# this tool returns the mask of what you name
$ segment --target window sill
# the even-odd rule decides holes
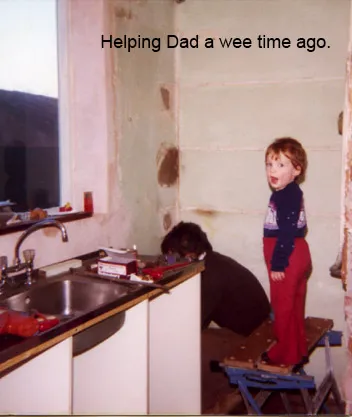
[[[39,222],[41,220],[33,220],[31,221],[26,221],[0,227],[0,236],[26,230],[27,229],[34,224]],[[48,218],[57,220],[63,223],[70,222],[87,218],[92,217],[94,213],[88,213],[83,211],[79,212],[56,215],[52,215],[47,217]]]

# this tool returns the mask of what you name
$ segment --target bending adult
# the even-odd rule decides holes
[[[229,329],[243,336],[247,336],[254,330],[269,316],[271,308],[268,298],[261,284],[252,272],[235,260],[214,250],[205,233],[197,224],[189,222],[179,222],[164,238],[160,247],[163,254],[175,253],[182,257],[194,259],[204,259],[205,267],[201,274],[201,323],[202,329],[206,329],[212,320],[220,327]]]

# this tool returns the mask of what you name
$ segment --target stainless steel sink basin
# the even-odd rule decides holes
[[[91,349],[113,335],[123,327],[125,321],[125,317],[126,313],[123,311],[112,316],[92,326],[73,336],[73,356],[79,355]]]
[[[18,311],[29,312],[36,310],[44,314],[48,314],[56,316],[62,319],[67,319],[79,316],[95,309],[100,306],[115,300],[128,293],[128,288],[118,285],[103,281],[102,282],[90,280],[80,280],[73,276],[69,276],[52,282],[48,281],[43,285],[32,288],[26,291],[8,298],[1,304],[10,309]]]
[[[83,315],[124,296],[131,291],[128,287],[107,281],[80,277],[70,274],[69,274],[45,282],[39,283],[35,286],[25,291],[7,298],[0,303],[0,306],[16,311],[29,312],[37,311],[43,314],[52,315],[56,316],[63,323]],[[105,340],[121,329],[125,320],[125,312],[123,311],[112,316],[92,326],[73,336],[73,355],[75,356],[88,350]]]

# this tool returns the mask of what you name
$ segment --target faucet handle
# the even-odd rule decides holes
[[[8,264],[8,260],[7,256],[0,256],[0,269],[7,268]]]
[[[0,295],[4,294],[4,290],[3,287],[7,278],[7,274],[6,270],[8,265],[8,260],[7,256],[0,256]]]
[[[23,256],[26,263],[32,263],[35,257],[35,250],[33,249],[27,249],[23,251]]]

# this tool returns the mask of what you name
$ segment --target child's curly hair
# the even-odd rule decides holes
[[[281,153],[291,160],[291,162],[295,169],[300,168],[300,173],[295,179],[295,181],[300,182],[304,180],[308,164],[306,152],[303,147],[299,141],[293,138],[289,137],[283,137],[275,140],[266,150],[265,157],[265,161],[267,161],[268,156],[271,155],[277,156]]]
[[[183,257],[190,253],[194,253],[198,256],[207,251],[212,251],[212,246],[209,241],[206,234],[197,224],[190,222],[185,222],[181,221],[165,236],[161,244],[161,250],[164,255],[170,252],[177,253]]]

